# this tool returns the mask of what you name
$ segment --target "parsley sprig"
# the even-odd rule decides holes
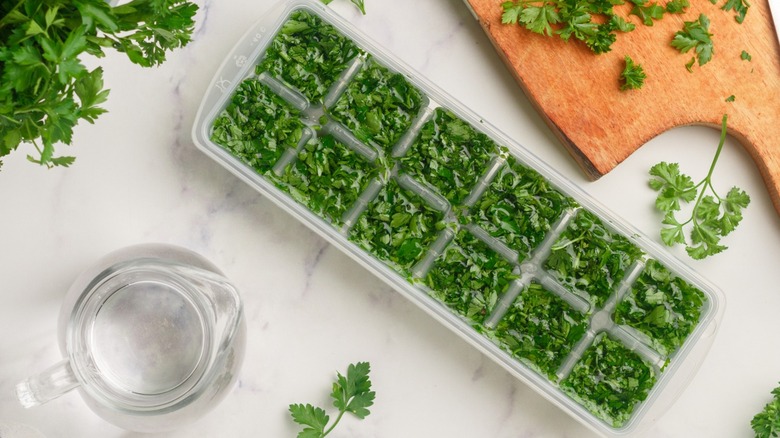
[[[661,162],[652,167],[649,172],[652,177],[649,182],[650,187],[659,192],[655,204],[657,209],[665,213],[661,234],[662,242],[671,247],[676,243],[685,245],[687,253],[694,259],[701,259],[718,253],[728,248],[720,243],[720,239],[733,231],[743,218],[741,211],[749,205],[750,198],[745,191],[734,186],[723,198],[716,192],[712,183],[712,175],[726,139],[727,115],[723,115],[720,141],[709,171],[703,180],[695,184],[689,175],[681,174],[677,163]],[[683,220],[678,218],[676,214],[681,208],[681,203],[687,203],[695,201],[689,218]],[[685,229],[690,225],[690,244],[686,236]]]
[[[686,65],[687,70],[692,72],[692,67],[695,61],[698,60],[698,65],[702,66],[711,60],[714,53],[714,50],[712,38],[713,34],[709,32],[710,21],[706,15],[700,14],[697,20],[684,22],[683,30],[676,32],[671,42],[672,47],[676,48],[682,53],[686,53],[692,49],[695,55],[691,59]]]
[[[751,422],[751,426],[755,433],[756,438],[767,438],[780,436],[780,385],[770,393],[775,397],[767,404],[766,404],[762,411],[755,415]]]
[[[346,412],[350,412],[361,420],[370,414],[368,407],[372,406],[375,396],[375,392],[371,390],[371,381],[369,380],[370,364],[366,362],[361,362],[348,365],[346,377],[337,372],[337,378],[333,385],[331,396],[333,400],[333,406],[337,408],[339,412],[333,423],[329,423],[330,418],[324,409],[308,404],[289,404],[289,410],[294,422],[305,427],[296,437],[300,438],[322,438],[328,435],[336,426]]]
[[[102,0],[81,0],[77,2],[64,0],[0,0],[0,8],[3,12],[0,22],[0,157],[8,155],[23,143],[33,144],[38,156],[27,155],[30,161],[49,167],[73,164],[74,156],[54,156],[55,143],[72,143],[73,128],[80,121],[92,122],[106,110],[99,106],[107,100],[109,91],[103,89],[103,70],[99,67],[90,71],[82,64],[81,56],[86,54],[98,57],[105,57],[104,48],[112,48],[127,55],[131,62],[146,67],[157,65],[165,61],[167,51],[189,43],[194,24],[193,18],[198,7],[190,2],[179,0],[135,0],[113,8]]]

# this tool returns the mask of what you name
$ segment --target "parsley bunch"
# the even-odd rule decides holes
[[[294,422],[305,427],[298,435],[298,438],[322,438],[329,434],[339,422],[345,413],[349,412],[361,419],[369,415],[368,407],[372,406],[375,396],[375,392],[371,390],[371,382],[369,378],[370,364],[366,362],[348,365],[346,377],[337,372],[337,378],[333,385],[331,396],[333,400],[333,404],[340,412],[332,424],[328,427],[330,419],[324,409],[308,404],[289,404],[289,410]]]
[[[69,166],[75,159],[70,156],[54,156],[55,143],[71,144],[73,127],[81,120],[93,123],[105,110],[99,106],[107,100],[108,90],[103,90],[103,75],[100,66],[88,72],[81,59],[84,54],[105,57],[104,48],[112,48],[127,55],[131,62],[146,67],[157,65],[165,61],[166,52],[190,42],[197,5],[181,0],[134,0],[119,7],[111,7],[102,0],[0,0],[0,137],[0,157],[8,155],[23,143],[31,143],[37,151],[37,156],[27,155],[30,161],[47,166]]]
[[[678,164],[662,162],[652,167],[649,172],[652,177],[649,182],[650,187],[659,192],[655,204],[657,209],[665,213],[661,235],[662,241],[669,246],[679,243],[685,245],[687,253],[694,259],[701,259],[718,253],[728,248],[720,244],[720,239],[733,231],[742,219],[742,210],[748,206],[750,199],[746,192],[736,187],[732,188],[725,197],[719,196],[712,185],[712,176],[726,138],[727,115],[723,115],[720,141],[708,173],[703,180],[695,184],[689,176],[681,173]],[[676,213],[681,209],[681,203],[688,203],[695,200],[690,217],[684,220],[677,219]],[[690,245],[687,240],[684,227],[691,225]]]
[[[762,411],[755,415],[751,422],[751,425],[755,433],[756,438],[763,438],[778,437],[780,434],[780,385],[771,392],[774,397],[764,408]]]

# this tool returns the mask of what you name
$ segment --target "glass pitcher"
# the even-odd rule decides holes
[[[32,407],[49,401],[77,387],[88,406],[102,418],[122,428],[142,432],[158,432],[172,429],[200,418],[220,401],[234,382],[243,359],[246,331],[239,293],[212,263],[192,251],[166,244],[143,244],[122,249],[106,256],[79,276],[68,291],[60,312],[58,331],[59,344],[64,360],[48,369],[19,383],[16,388],[17,397],[24,407]]]

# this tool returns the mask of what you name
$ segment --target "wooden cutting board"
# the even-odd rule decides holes
[[[721,11],[722,0],[715,5],[703,0],[693,0],[685,14],[666,14],[651,27],[643,25],[635,15],[627,15],[631,8],[628,4],[615,7],[615,12],[637,26],[633,32],[619,33],[610,53],[596,55],[581,42],[536,34],[516,25],[501,24],[502,0],[466,0],[500,55],[528,97],[589,178],[596,179],[610,171],[650,139],[674,127],[688,125],[709,125],[719,129],[723,115],[728,114],[728,132],[743,145],[753,158],[766,184],[776,210],[780,213],[780,48],[776,39],[767,0],[750,0],[751,6],[742,25],[734,20],[734,11]],[[714,50],[713,60],[703,66],[694,65],[692,74],[684,67],[693,54],[682,54],[669,45],[675,33],[683,28],[683,21],[695,21],[701,12],[709,18]],[[640,90],[620,91],[618,81],[627,54],[643,67],[648,77]],[[752,56],[751,62],[740,59],[743,49]],[[707,167],[713,156],[702,156],[703,166]],[[730,95],[736,96],[734,102],[725,102]]]

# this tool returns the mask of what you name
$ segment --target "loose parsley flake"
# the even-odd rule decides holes
[[[741,24],[744,20],[750,6],[749,2],[746,0],[727,0],[725,4],[721,7],[724,11],[728,11],[732,10],[736,13],[735,18],[736,22]]]
[[[289,404],[289,411],[294,422],[305,427],[296,437],[300,438],[323,438],[329,434],[340,421],[345,413],[349,412],[358,418],[363,419],[371,413],[368,409],[373,405],[375,398],[375,392],[371,390],[371,382],[369,378],[370,364],[366,362],[348,365],[346,377],[337,372],[337,378],[333,385],[331,396],[333,400],[333,405],[339,412],[333,423],[328,427],[330,418],[324,409],[308,404]]]
[[[647,0],[629,0],[635,5],[630,12],[631,15],[635,15],[640,18],[644,25],[649,26],[653,26],[654,21],[662,19],[665,11],[664,7],[659,5],[656,3],[648,4]]]
[[[621,75],[621,90],[638,89],[642,87],[646,78],[646,75],[641,65],[634,63],[630,56],[626,55],[625,58],[625,67]]]
[[[678,14],[682,14],[688,9],[690,5],[689,0],[670,0],[666,5],[666,12],[671,13]]]
[[[751,61],[752,61],[752,57],[747,51],[743,50],[741,53],[740,57],[742,60]]]
[[[709,32],[710,21],[704,14],[700,14],[696,21],[685,21],[683,30],[676,32],[672,40],[671,45],[682,53],[686,53],[691,50],[694,50],[695,56],[685,65],[690,72],[696,58],[700,67],[711,60],[714,53],[713,44],[711,37],[714,35]]]
[[[736,98],[736,96],[734,95],[730,95],[724,100],[727,102],[734,102]]]
[[[663,221],[664,226],[661,230],[661,240],[670,247],[677,243],[685,245],[687,253],[694,259],[701,259],[718,253],[728,248],[720,243],[721,238],[731,233],[743,219],[742,210],[746,208],[750,202],[750,197],[741,189],[734,187],[723,198],[715,191],[712,181],[712,175],[726,139],[727,115],[723,115],[720,141],[708,173],[701,181],[695,184],[689,176],[681,173],[678,164],[662,162],[657,164],[650,169],[651,178],[649,182],[651,188],[659,192],[655,204],[657,209],[665,214]],[[681,203],[695,201],[689,217],[683,221],[675,215],[681,208]],[[686,236],[686,228],[690,223],[690,244]]]

